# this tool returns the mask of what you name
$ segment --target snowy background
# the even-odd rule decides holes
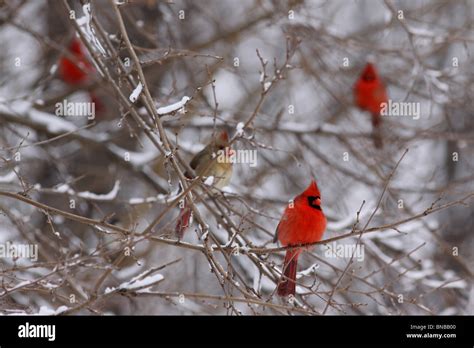
[[[0,244],[38,246],[38,259],[0,257],[0,314],[273,314],[474,314],[474,114],[474,1],[418,1],[177,1],[91,1],[91,14],[79,2],[70,0],[65,3],[58,1],[8,1],[0,4]],[[257,151],[257,167],[235,163],[231,184],[216,196],[195,191],[200,216],[179,243],[173,233],[177,215],[178,172],[224,126],[234,138],[234,149]],[[300,257],[297,297],[283,300],[274,293],[285,253],[271,239],[287,202],[306,188],[313,177],[318,180],[328,224],[324,239],[345,236],[318,245]],[[375,149],[372,143],[370,115],[354,106],[351,88],[368,60],[374,61],[393,101],[420,103],[421,117],[383,117],[384,149]],[[58,78],[58,62],[78,29],[95,71],[87,85],[71,87]],[[91,92],[100,100],[93,123],[82,117],[55,115],[56,102],[89,102]],[[325,252],[333,243],[364,247],[361,261],[348,255],[329,257]],[[131,42],[129,46],[120,27],[121,21]],[[137,68],[131,50],[139,58],[141,69]],[[152,116],[160,116],[158,128]]]

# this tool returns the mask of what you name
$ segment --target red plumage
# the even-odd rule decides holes
[[[85,52],[85,49],[81,41],[75,36],[71,41],[68,47],[69,53],[75,57],[75,60],[71,59],[65,55],[60,58],[59,63],[59,74],[61,79],[70,86],[76,87],[80,87],[92,81],[92,77],[96,73],[94,68],[87,56]],[[105,107],[100,98],[94,92],[89,92],[90,101],[95,104],[95,111],[99,114],[105,110]]]
[[[276,230],[275,242],[277,238],[283,246],[292,246],[302,244],[314,243],[321,240],[326,227],[326,218],[321,207],[321,195],[319,190],[315,181],[313,180],[306,190],[295,198],[293,204],[288,206],[285,211]],[[298,257],[303,250],[302,248],[296,248],[287,250],[283,268],[283,275],[279,282],[277,292],[279,296],[295,295],[295,287],[297,264]]]
[[[367,63],[362,73],[354,86],[354,94],[355,104],[362,110],[370,112],[372,116],[373,136],[374,143],[377,148],[381,148],[383,145],[380,132],[382,103],[388,103],[388,98],[385,86],[379,76],[375,66],[371,63]]]
[[[68,48],[70,54],[72,54],[77,60],[73,60],[66,56],[61,57],[59,64],[59,73],[62,80],[68,84],[74,86],[83,85],[81,84],[87,83],[90,78],[89,75],[93,72],[93,68],[90,62],[87,58],[84,49],[80,40],[74,37],[71,41]]]

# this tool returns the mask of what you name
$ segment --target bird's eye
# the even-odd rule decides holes
[[[373,81],[375,78],[376,77],[372,74],[368,74],[364,75],[363,79],[366,81]]]

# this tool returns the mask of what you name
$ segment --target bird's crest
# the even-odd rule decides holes
[[[371,63],[367,63],[361,75],[362,80],[367,81],[372,81],[378,78],[377,72],[374,65]]]
[[[306,196],[321,196],[319,189],[315,180],[313,179],[310,184],[303,193]]]

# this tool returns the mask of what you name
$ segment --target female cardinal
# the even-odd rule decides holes
[[[75,57],[75,61],[66,56],[61,56],[59,63],[59,75],[64,82],[73,87],[81,87],[92,81],[92,76],[95,75],[95,70],[91,63],[87,57],[82,42],[75,36],[71,41],[68,47],[69,53]],[[95,105],[96,110],[102,110],[103,106],[98,97],[94,93],[90,92],[89,95],[91,100]]]
[[[232,164],[231,158],[234,153],[229,144],[228,135],[226,131],[222,131],[215,140],[211,141],[204,149],[194,156],[190,163],[190,167],[194,170],[196,175],[202,177],[213,177],[212,185],[216,188],[221,189],[229,184],[232,176]],[[182,238],[186,229],[189,225],[191,214],[191,210],[184,198],[184,206],[181,210],[175,230],[179,238]],[[189,178],[192,178],[188,172],[184,174]]]
[[[388,99],[385,86],[379,77],[373,64],[367,63],[361,75],[354,85],[354,96],[356,105],[363,110],[368,111],[372,114],[372,122],[373,130],[372,135],[375,147],[379,148],[383,147],[382,139],[380,131],[382,103],[387,103]]]
[[[321,240],[326,227],[326,218],[321,207],[321,195],[314,179],[306,190],[295,198],[293,204],[287,207],[277,227],[274,242],[278,239],[283,246],[290,246],[302,244],[313,243]],[[298,257],[303,250],[302,248],[287,249],[284,262],[283,271],[284,276],[280,279],[277,290],[279,296],[295,295],[295,287],[297,264]]]

